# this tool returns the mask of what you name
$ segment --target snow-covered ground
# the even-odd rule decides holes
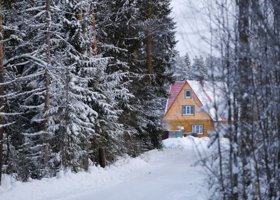
[[[164,150],[152,150],[136,158],[122,158],[113,165],[105,168],[92,167],[89,172],[83,172],[76,174],[70,173],[61,173],[59,177],[55,178],[39,180],[32,180],[27,183],[14,182],[7,177],[4,177],[4,183],[0,189],[0,200],[132,200],[206,200],[208,195],[205,169],[196,164],[198,158],[197,154],[198,150],[204,154],[207,150],[208,138],[204,138],[200,139],[191,137],[185,138],[177,138],[164,140]]]

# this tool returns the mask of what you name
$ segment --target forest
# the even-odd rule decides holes
[[[164,101],[166,97],[166,87],[172,79],[171,66],[175,52],[174,23],[169,15],[171,11],[169,0],[153,1],[120,0],[116,1],[106,0],[40,0],[36,1],[22,0],[2,0],[0,4],[1,13],[0,24],[1,28],[0,65],[0,103],[1,107],[0,124],[0,178],[2,173],[16,176],[18,180],[26,181],[30,178],[37,179],[56,176],[57,171],[68,169],[75,172],[86,169],[91,165],[99,164],[104,165],[111,163],[119,156],[127,154],[134,157],[147,150],[160,147],[160,137],[163,130],[159,124],[164,107]]]
[[[197,55],[191,59],[188,54],[181,58],[175,47],[176,24],[172,16],[171,0],[13,0],[0,0],[0,109],[0,183],[2,174],[8,174],[23,182],[33,179],[38,179],[55,177],[60,171],[67,170],[74,172],[87,171],[90,166],[97,165],[105,166],[115,162],[118,158],[127,155],[134,158],[152,149],[162,149],[162,135],[166,130],[161,124],[170,83],[188,79],[213,81],[222,81],[225,85],[228,126],[216,124],[216,130],[210,136],[209,149],[215,146],[208,158],[198,161],[208,171],[209,199],[236,200],[276,200],[280,199],[280,0],[202,0],[208,19],[210,37],[206,39],[210,50],[207,56]],[[228,146],[224,148],[224,140],[228,141]]]

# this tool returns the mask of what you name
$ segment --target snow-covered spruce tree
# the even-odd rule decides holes
[[[111,153],[117,149],[118,137],[122,131],[122,125],[118,123],[118,116],[121,111],[118,106],[118,97],[125,96],[127,92],[121,83],[123,74],[119,73],[108,73],[107,68],[111,59],[97,52],[96,39],[98,35],[97,29],[98,23],[96,19],[96,3],[89,1],[71,1],[71,3],[63,5],[63,27],[61,30],[65,39],[65,43],[62,49],[57,52],[59,65],[57,75],[62,78],[57,77],[58,81],[54,90],[53,94],[57,94],[57,91],[61,91],[62,95],[54,95],[54,107],[55,117],[53,121],[57,128],[56,133],[57,133],[52,142],[53,147],[58,144],[56,151],[61,159],[61,166],[64,168],[69,168],[75,171],[88,168],[90,159],[93,163],[98,155],[98,149],[107,147],[111,152],[106,155],[113,157],[115,154]]]
[[[54,6],[59,9],[60,13],[59,18],[59,28],[58,33],[60,37],[53,39],[53,43],[58,45],[58,48],[53,52],[55,57],[54,73],[50,76],[51,84],[49,89],[50,93],[50,108],[47,114],[49,117],[49,130],[54,134],[50,141],[53,153],[57,159],[56,162],[50,162],[56,165],[56,170],[61,169],[69,169],[75,171],[88,168],[88,154],[87,149],[89,145],[89,138],[94,132],[93,127],[94,117],[98,114],[86,104],[86,100],[93,98],[93,94],[89,91],[88,86],[89,80],[84,73],[84,69],[92,70],[93,61],[90,62],[88,58],[83,54],[88,51],[90,42],[88,38],[87,32],[83,33],[85,20],[84,18],[80,19],[79,14],[84,11],[83,8],[91,6],[83,1],[79,2],[72,1],[66,2],[62,1],[54,3]],[[88,14],[89,8],[87,8],[84,14]],[[89,64],[83,64],[87,62]]]
[[[192,75],[191,64],[190,59],[188,53],[185,53],[187,54],[183,57],[178,56],[180,55],[176,55],[174,63],[174,69],[175,67],[174,73],[175,79],[178,81],[182,81],[190,79],[192,79]]]
[[[20,115],[13,118],[10,120],[16,122],[6,131],[12,133],[9,137],[14,152],[10,151],[9,156],[11,160],[10,169],[8,171],[17,173],[25,181],[28,177],[39,178],[45,176],[53,176],[61,166],[61,159],[64,167],[78,167],[77,162],[78,158],[73,156],[67,160],[65,155],[67,154],[65,149],[71,145],[77,147],[82,144],[78,142],[81,136],[79,132],[75,133],[79,138],[66,141],[66,137],[58,138],[61,131],[61,127],[66,126],[67,133],[72,136],[69,132],[76,129],[74,122],[80,121],[85,123],[77,127],[85,132],[83,125],[93,127],[88,118],[93,117],[90,115],[97,115],[85,104],[81,104],[85,101],[86,96],[88,79],[83,77],[82,69],[89,66],[89,58],[84,59],[83,55],[85,51],[73,42],[73,38],[82,32],[80,22],[74,20],[75,12],[71,15],[66,11],[67,7],[63,2],[39,1],[30,4],[22,1],[12,4],[13,17],[9,18],[11,24],[15,26],[15,30],[11,30],[11,34],[17,33],[20,37],[10,41],[7,47],[11,49],[7,54],[7,68],[10,81],[9,90],[17,93],[17,98],[10,98],[7,111],[20,113]],[[77,110],[69,108],[70,104],[75,102],[79,106]],[[72,114],[85,113],[82,120]],[[66,115],[73,117],[66,122],[59,117],[66,118]],[[82,62],[86,60],[82,67],[78,66],[78,62]],[[65,29],[67,22],[71,29]],[[78,154],[82,151],[74,151]],[[64,155],[63,159],[59,156]],[[87,133],[92,134],[89,130]],[[81,112],[83,106],[84,110]]]
[[[48,83],[46,73],[49,69],[50,60],[49,55],[50,47],[48,34],[46,34],[51,27],[49,15],[50,7],[47,7],[45,1],[39,1],[35,3],[30,3],[23,1],[18,1],[14,2],[9,2],[9,11],[6,16],[5,22],[7,25],[6,37],[8,38],[5,46],[6,50],[6,57],[5,68],[6,70],[7,92],[12,94],[7,96],[7,112],[19,114],[10,116],[7,120],[13,123],[11,126],[7,127],[7,171],[10,173],[15,173],[19,175],[19,179],[26,180],[30,177],[36,178],[48,175],[48,173],[46,169],[49,155],[48,148],[48,134],[46,130],[46,121],[45,114],[49,104],[45,100],[48,95],[47,89]]]
[[[191,69],[192,67],[192,75],[193,79],[198,80],[207,80],[208,76],[207,78],[207,70],[205,65],[204,58],[201,56],[195,56],[195,58],[193,58],[193,63]]]
[[[184,62],[187,67],[190,68],[191,66],[191,61],[188,53],[186,53],[183,58],[184,58]]]
[[[122,87],[128,88],[135,97],[125,100],[118,97],[118,105],[120,109],[124,111],[120,118],[120,123],[124,125],[124,151],[132,155],[136,155],[148,147],[152,148],[151,138],[153,138],[154,146],[158,146],[158,132],[152,136],[149,131],[148,124],[153,124],[152,120],[159,120],[161,118],[159,113],[153,113],[154,119],[148,119],[149,115],[147,107],[143,106],[149,101],[156,102],[163,106],[160,102],[156,100],[156,95],[160,95],[164,96],[165,90],[164,85],[170,76],[166,73],[173,57],[174,37],[172,28],[174,24],[169,17],[168,2],[161,5],[163,9],[159,9],[158,13],[159,17],[158,21],[152,22],[156,25],[153,29],[159,32],[154,33],[158,38],[153,41],[161,41],[154,45],[159,47],[163,55],[158,56],[158,60],[164,61],[164,59],[169,60],[160,65],[158,62],[157,74],[154,76],[147,75],[147,58],[146,54],[147,50],[146,46],[147,42],[146,38],[147,34],[147,2],[135,1],[100,1],[97,5],[96,13],[97,35],[97,51],[103,55],[111,57],[107,70],[108,73],[123,74],[122,82]],[[147,88],[151,82],[155,82],[150,88],[156,89],[153,91],[148,91]],[[161,34],[160,39],[157,35],[161,31],[165,33],[166,29],[171,31],[166,34]],[[159,23],[164,23],[162,28],[157,27]],[[157,94],[154,92],[159,89],[163,93]],[[153,7],[158,8],[158,1]],[[160,127],[159,123],[154,127]],[[102,10],[106,10],[106,12],[99,12]],[[167,43],[162,40],[167,39]],[[149,79],[153,76],[153,81]],[[143,145],[143,137],[145,141]],[[165,14],[160,13],[165,11]],[[144,99],[148,96],[148,99]]]
[[[99,81],[95,81],[93,87],[102,92],[107,98],[111,105],[110,112],[105,112],[101,110],[101,114],[99,116],[99,120],[102,124],[97,127],[97,132],[99,136],[95,141],[98,146],[103,146],[106,151],[108,161],[111,161],[115,155],[119,155],[123,153],[127,153],[131,155],[136,151],[133,142],[134,135],[137,133],[135,129],[132,125],[134,123],[130,116],[131,111],[134,109],[131,103],[133,96],[130,91],[132,81],[135,77],[137,73],[132,73],[132,69],[134,69],[136,60],[135,51],[139,46],[138,33],[136,19],[137,10],[135,1],[109,1],[104,0],[96,4],[96,9],[95,13],[96,23],[97,53],[108,59],[108,63],[105,67],[103,72],[100,71],[100,75],[96,76],[103,77]]]
[[[139,133],[139,144],[142,150],[158,147],[160,146],[160,136],[162,132],[160,121],[163,114],[164,106],[164,101],[166,97],[167,85],[172,78],[172,74],[168,73],[172,70],[169,70],[173,61],[175,54],[174,48],[175,44],[174,31],[174,23],[170,15],[171,9],[169,0],[163,1],[148,1],[146,2],[138,1],[139,15],[139,30],[140,40],[142,44],[137,52],[138,58],[138,67],[134,69],[143,75],[140,79],[135,81],[132,90],[136,97],[134,104],[137,109],[135,116],[135,120],[136,122],[135,127]]]
[[[8,6],[6,6],[10,3],[6,1],[0,1],[0,26],[1,36],[0,53],[1,57],[0,58],[1,67],[0,74],[1,83],[0,90],[1,113],[0,118],[0,185],[1,183],[2,174],[7,172],[6,171],[8,162],[7,161],[7,156],[9,153],[7,146],[8,142],[8,133],[6,130],[8,124],[7,115],[6,98],[5,98],[7,93],[8,93],[6,82],[5,71],[5,65],[4,61],[5,61],[4,55],[5,51],[5,40],[7,40],[5,32],[6,32],[8,28],[10,28],[7,24],[4,16],[8,15],[7,14]]]

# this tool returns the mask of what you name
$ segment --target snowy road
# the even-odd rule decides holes
[[[196,160],[194,142],[199,144],[199,148],[205,147],[207,143],[207,139],[187,138],[181,139],[170,139],[165,142],[165,148],[161,151],[154,150],[146,153],[138,158],[133,159],[129,158],[120,160],[116,164],[105,169],[97,168],[91,168],[90,173],[86,173],[72,174],[73,173],[64,174],[59,178],[46,179],[39,181],[33,181],[24,184],[17,182],[10,185],[8,184],[0,189],[0,200],[203,200],[207,199],[207,187],[205,177],[204,169],[198,166],[193,166]]]

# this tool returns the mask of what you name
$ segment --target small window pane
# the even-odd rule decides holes
[[[203,133],[203,125],[192,125],[192,132],[195,133]]]
[[[185,114],[186,114],[186,106],[182,106],[182,113]]]
[[[187,98],[191,98],[191,91],[190,90],[186,90],[185,93],[185,97]]]
[[[194,106],[191,106],[191,114],[194,114]]]

